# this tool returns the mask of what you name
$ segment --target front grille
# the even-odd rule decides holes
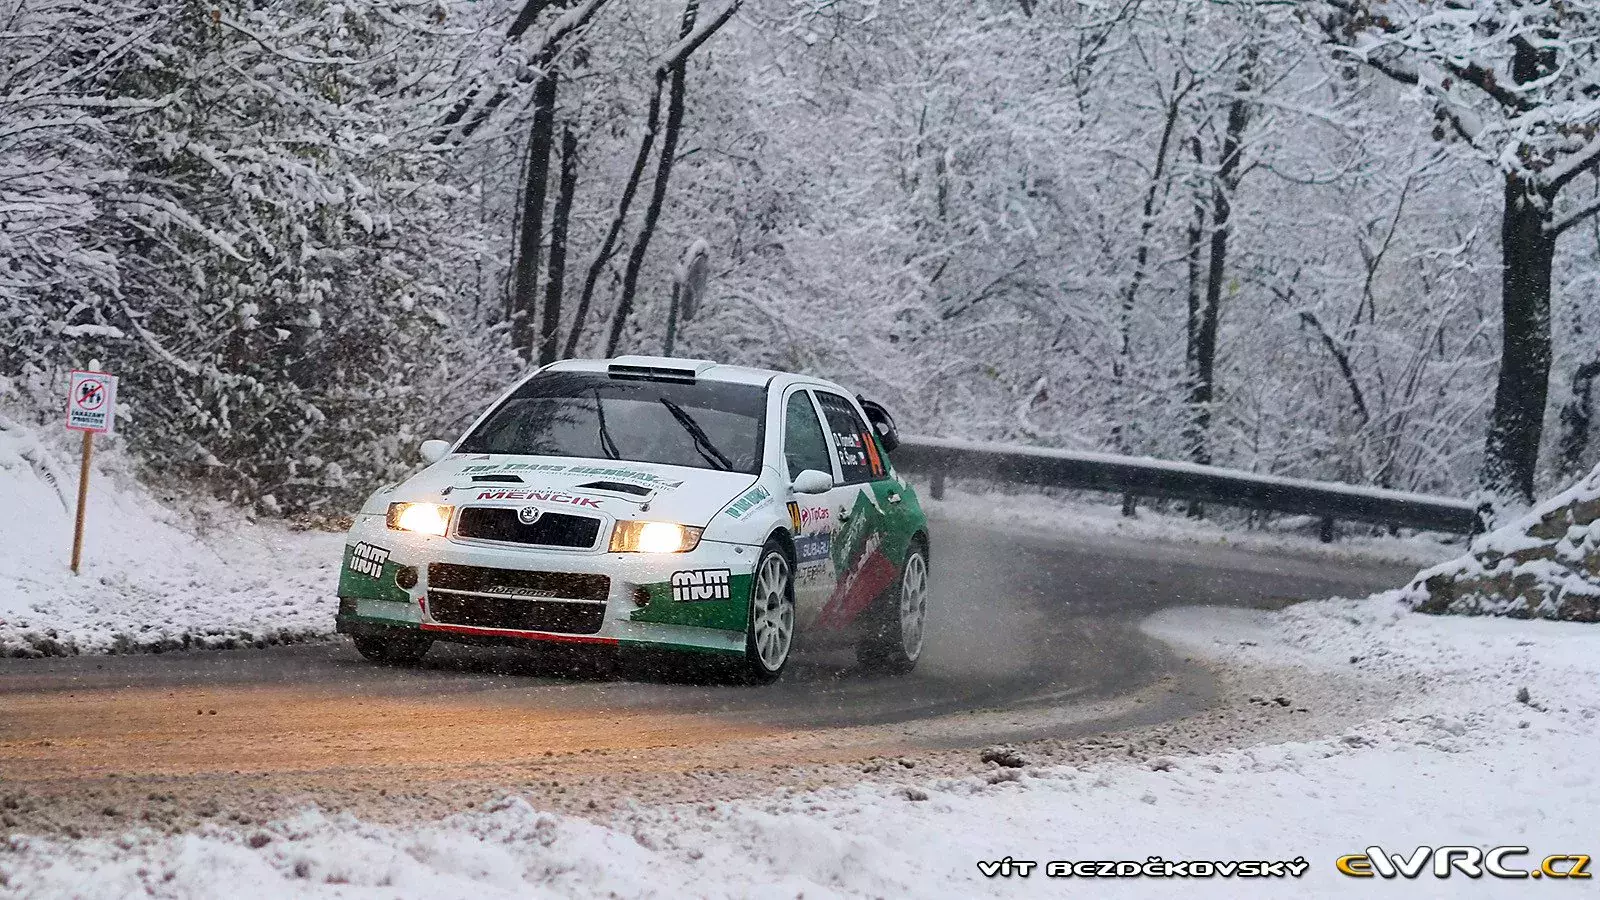
[[[504,507],[469,507],[462,508],[458,518],[457,535],[462,538],[554,547],[587,549],[594,546],[601,527],[601,519],[555,512],[543,512],[535,522],[528,524],[519,521],[517,509]]]
[[[510,570],[446,564],[429,565],[428,607],[435,622],[467,626],[577,634],[594,634],[602,628],[611,579],[604,575]]]

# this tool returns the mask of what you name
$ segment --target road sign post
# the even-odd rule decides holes
[[[109,374],[91,371],[72,371],[71,375],[67,408],[66,428],[82,432],[82,446],[76,512],[70,570],[76,575],[80,569],[93,446],[93,437],[95,433],[113,434],[115,426],[115,406],[117,379]]]

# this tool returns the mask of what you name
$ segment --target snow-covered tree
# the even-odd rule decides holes
[[[1556,247],[1561,235],[1600,210],[1600,203],[1568,188],[1600,166],[1600,41],[1600,3],[1584,0],[1327,0],[1321,26],[1348,58],[1358,60],[1413,90],[1436,120],[1435,136],[1454,140],[1463,154],[1485,163],[1500,175],[1501,329],[1502,351],[1483,469],[1484,486],[1497,493],[1532,500],[1546,409],[1552,356],[1551,295]]]

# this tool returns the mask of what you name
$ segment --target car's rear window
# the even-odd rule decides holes
[[[615,459],[755,473],[760,470],[766,386],[713,382],[684,383],[614,378],[599,372],[557,372],[542,373],[524,384],[467,437],[456,452]]]

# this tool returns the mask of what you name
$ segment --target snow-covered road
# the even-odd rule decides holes
[[[1337,873],[1334,859],[1373,847],[1408,855],[1420,844],[1527,845],[1521,866],[1551,854],[1595,854],[1593,807],[1600,794],[1592,750],[1600,744],[1600,632],[1580,624],[1436,618],[1404,613],[1392,599],[1308,603],[1277,613],[1190,607],[1157,614],[1145,627],[1163,640],[1234,674],[1383,695],[1380,711],[1368,716],[1317,715],[1323,735],[1309,740],[1258,743],[1209,753],[1176,753],[1062,766],[987,764],[966,775],[918,778],[913,770],[866,777],[860,784],[725,802],[635,806],[586,819],[541,810],[513,794],[441,822],[381,826],[312,809],[271,823],[221,823],[172,836],[139,829],[94,839],[14,837],[0,858],[4,889],[21,897],[222,896],[432,897],[731,896],[1050,896],[1087,887],[1044,875],[985,877],[977,863],[999,860],[1148,861],[1245,860],[1310,863],[1304,876],[1184,878],[1182,890],[1204,896],[1362,896],[1376,885]],[[1443,880],[1427,875],[1401,886],[1408,896],[1500,896],[1512,885],[1493,879],[1469,880],[1459,874]],[[1094,878],[1095,896],[1166,896],[1179,888],[1164,878]]]
[[[1177,888],[1160,877],[1049,876],[1049,861],[1120,863],[1124,873],[1215,862],[1234,875],[1184,878],[1186,892],[1214,896],[1360,895],[1375,885],[1336,872],[1334,859],[1373,847],[1408,856],[1419,844],[1526,845],[1525,868],[1545,856],[1593,854],[1594,746],[1600,746],[1600,630],[1577,624],[1435,618],[1406,613],[1395,597],[1311,602],[1268,613],[1288,599],[1402,582],[1405,560],[1443,556],[1437,546],[1380,541],[1320,549],[1292,536],[1239,536],[1209,526],[1055,505],[1022,522],[1006,498],[953,495],[935,510],[958,540],[944,545],[957,604],[935,621],[927,664],[897,692],[811,664],[768,692],[563,679],[464,660],[409,674],[365,666],[339,645],[161,656],[10,661],[0,737],[0,896],[167,897],[808,896],[1053,896],[1090,877],[1093,895],[1166,895]],[[91,511],[91,562],[82,580],[46,563],[64,546],[65,511],[25,436],[0,434],[0,501],[38,513],[29,523],[0,522],[0,532],[28,557],[0,560],[0,643],[20,654],[276,642],[325,634],[339,536],[171,511],[112,471]],[[1506,883],[1425,877],[1403,885],[1408,894],[1499,896]],[[566,741],[552,756],[536,748],[507,709]]]

